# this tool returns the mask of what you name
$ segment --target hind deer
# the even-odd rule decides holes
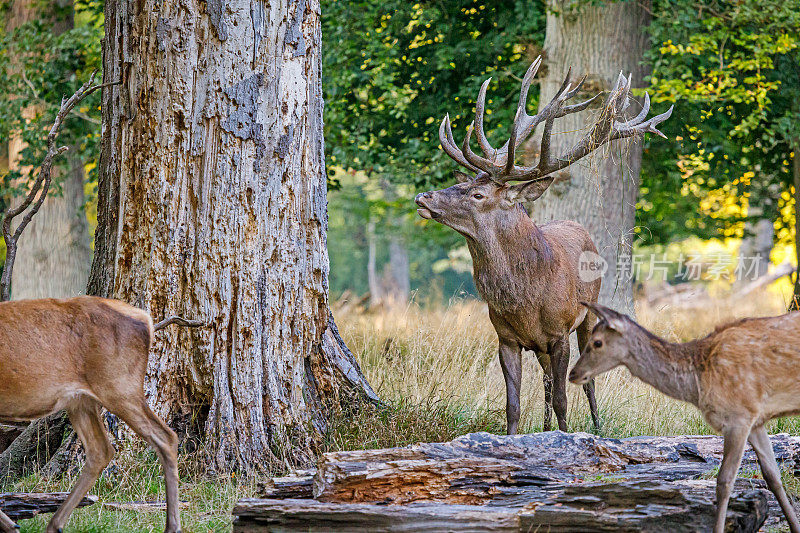
[[[600,278],[583,281],[578,272],[580,258],[597,252],[589,233],[579,224],[568,221],[556,221],[537,226],[524,209],[522,203],[535,201],[554,182],[556,174],[608,142],[649,132],[662,135],[655,127],[670,116],[672,109],[648,119],[649,97],[645,94],[643,107],[637,116],[626,120],[631,81],[621,75],[599,111],[597,120],[582,139],[564,154],[553,155],[550,150],[552,128],[556,119],[588,108],[599,96],[568,106],[567,101],[580,93],[584,79],[572,86],[569,72],[555,97],[534,116],[526,113],[528,90],[542,60],[539,56],[524,75],[510,138],[500,149],[494,148],[485,136],[483,125],[486,93],[490,79],[483,83],[478,95],[474,120],[460,148],[455,145],[448,114],[442,121],[439,131],[440,145],[449,156],[474,175],[459,174],[461,183],[448,188],[419,194],[416,198],[419,215],[446,225],[465,236],[473,262],[473,276],[477,290],[488,304],[490,319],[498,335],[500,361],[506,384],[507,402],[507,433],[516,434],[520,413],[521,349],[534,351],[543,370],[545,394],[544,431],[550,430],[550,405],[555,412],[559,429],[566,432],[566,376],[569,359],[569,334],[577,329],[578,343],[584,344],[594,324],[579,301],[596,301],[600,286]],[[538,163],[534,166],[520,166],[515,163],[516,150],[534,131],[539,124],[543,124]],[[592,381],[584,385],[595,427],[600,427]],[[484,156],[476,155],[469,146],[473,130]]]
[[[600,319],[584,347],[581,356],[570,373],[570,381],[577,384],[587,383],[596,376],[621,365],[627,367],[631,374],[669,396],[696,405],[712,428],[724,436],[723,457],[716,484],[717,508],[714,533],[722,533],[725,529],[725,519],[731,491],[748,441],[756,453],[764,479],[778,501],[792,532],[800,533],[800,525],[782,484],[780,473],[767,432],[766,423],[773,418],[800,414],[800,311],[776,317],[744,319],[719,327],[707,337],[685,343],[670,343],[654,335],[628,317],[600,305],[585,303]]]
[[[149,407],[145,398],[143,386],[153,332],[172,323],[194,327],[202,324],[173,316],[153,326],[149,313],[119,301],[86,296],[69,299],[22,300],[0,303],[0,420],[8,422],[30,421],[64,409],[85,450],[86,463],[72,491],[47,525],[47,533],[60,532],[74,509],[92,486],[114,455],[114,449],[107,436],[101,416],[101,407],[116,415],[155,449],[165,474],[167,507],[166,533],[180,532],[178,500],[177,436]],[[0,531],[15,531],[17,527],[8,516],[0,511]]]

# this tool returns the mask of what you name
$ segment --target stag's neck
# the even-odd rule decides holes
[[[631,351],[626,365],[632,374],[670,397],[697,405],[699,398],[699,375],[697,364],[701,347],[697,340],[686,343],[671,343],[649,332],[631,320],[632,331],[627,334]]]
[[[467,237],[468,246],[473,260],[473,272],[477,289],[490,305],[502,302],[506,305],[511,305],[510,300],[519,301],[521,296],[526,292],[530,294],[530,283],[535,282],[546,282],[546,271],[552,268],[553,259],[552,250],[544,235],[522,207],[518,206],[512,215],[482,227],[476,235]]]

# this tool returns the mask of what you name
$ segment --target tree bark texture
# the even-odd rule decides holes
[[[212,470],[262,471],[310,461],[316,436],[324,429],[332,406],[350,396],[376,398],[335,328],[328,309],[327,201],[323,146],[319,0],[283,0],[269,3],[256,0],[147,0],[139,3],[107,2],[105,10],[104,82],[121,80],[121,84],[105,90],[96,248],[88,292],[120,298],[149,311],[156,319],[175,314],[210,322],[208,329],[166,328],[155,337],[146,380],[146,393],[155,410],[177,429],[195,430],[204,435]]]
[[[590,233],[600,254],[609,265],[603,278],[599,301],[622,311],[633,311],[632,287],[629,264],[642,153],[641,140],[626,140],[616,141],[570,167],[533,206],[533,215],[537,222],[564,219],[579,221]],[[574,81],[587,73],[585,91],[592,95],[612,88],[621,70],[627,75],[633,73],[633,87],[641,87],[646,68],[642,65],[643,55],[648,45],[646,27],[649,21],[649,1],[629,2],[576,3],[571,0],[548,0],[545,44],[544,42],[546,69],[541,83],[540,108],[552,99],[571,67]],[[551,144],[552,154],[563,153],[584,135],[596,117],[597,108],[565,116],[557,121]],[[641,108],[634,102],[629,110],[634,114]]]

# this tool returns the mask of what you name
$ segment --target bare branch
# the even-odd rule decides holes
[[[9,207],[3,216],[2,223],[2,229],[7,249],[5,266],[0,280],[0,301],[7,301],[10,297],[10,287],[18,240],[24,230],[41,207],[47,196],[52,178],[53,159],[67,150],[65,146],[57,147],[56,142],[62,125],[65,119],[77,104],[96,90],[119,83],[115,82],[104,84],[92,85],[97,73],[96,69],[87,81],[69,99],[63,99],[47,138],[47,151],[40,167],[39,172],[29,192],[20,204],[15,207]],[[11,227],[13,219],[24,212],[25,214],[17,227],[13,232]]]

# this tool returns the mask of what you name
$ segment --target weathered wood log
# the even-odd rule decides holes
[[[535,531],[564,532],[584,531],[647,532],[690,532],[710,530],[714,521],[713,486],[712,481],[680,482],[637,481],[617,483],[583,483],[553,486],[549,495],[540,502],[517,502],[514,506],[478,505],[420,502],[404,505],[331,503],[312,500],[241,499],[233,510],[235,533],[276,531],[333,532],[435,532],[448,531],[471,532],[526,532]],[[734,493],[729,510],[727,532],[750,533],[758,531],[767,516],[767,498],[762,489]]]
[[[266,483],[261,493],[271,499],[242,501],[236,508],[236,531],[263,530],[318,530],[351,531],[366,528],[377,531],[474,530],[503,531],[537,530],[561,531],[588,530],[604,531],[693,531],[710,529],[715,499],[713,471],[722,458],[722,438],[714,436],[646,437],[609,439],[583,433],[569,434],[557,432],[501,437],[484,433],[465,435],[447,443],[425,443],[399,448],[327,453],[321,459],[316,473],[304,471]],[[730,531],[756,531],[769,513],[772,525],[783,515],[761,479],[738,479],[735,502],[730,511]],[[787,468],[800,465],[800,437],[774,435],[772,441],[777,459]],[[746,450],[742,470],[757,470],[755,454]],[[308,497],[311,479],[315,500],[278,499]]]
[[[425,443],[399,448],[328,453],[322,457],[314,481],[314,498],[329,502],[375,502],[408,503],[415,501],[441,501],[449,503],[476,504],[497,498],[503,487],[540,486],[580,479],[586,475],[613,474],[622,479],[676,480],[698,478],[719,464],[722,454],[722,438],[713,436],[659,437],[639,437],[623,440],[603,438],[584,433],[569,434],[555,431],[531,435],[499,436],[483,433],[467,434],[447,443]],[[778,461],[797,463],[800,456],[800,438],[777,434],[772,439]],[[755,468],[756,457],[749,448],[744,461],[744,469]]]
[[[270,499],[297,498],[301,499],[313,497],[313,483],[315,471],[300,470],[289,476],[279,477],[269,479],[258,485],[257,490],[260,497]]]
[[[55,512],[61,505],[68,496],[69,492],[56,492],[54,493],[0,493],[0,509],[15,521],[32,518],[40,513],[48,513]],[[90,495],[85,497],[79,502],[78,507],[83,507],[95,504],[98,500],[97,496]]]

